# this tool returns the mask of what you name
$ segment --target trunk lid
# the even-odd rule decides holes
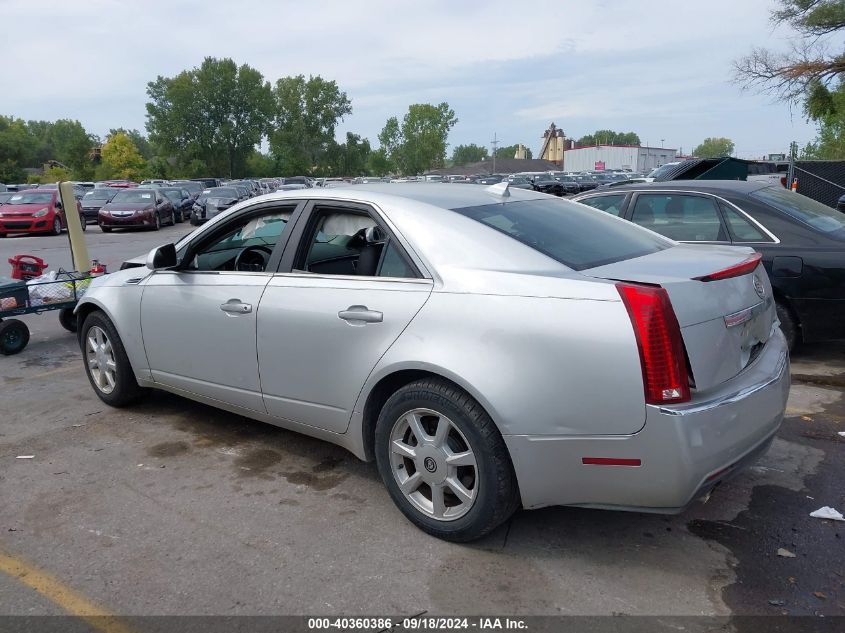
[[[752,249],[743,247],[700,245],[679,245],[648,255],[582,271],[586,275],[604,279],[658,285],[666,290],[679,323],[691,371],[691,386],[698,392],[706,391],[734,377],[753,361],[771,335],[776,317],[771,285],[761,263],[753,271],[734,277],[710,281],[696,279],[740,264],[755,253]]]

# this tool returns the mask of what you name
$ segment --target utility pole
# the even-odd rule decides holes
[[[665,139],[661,139],[661,148],[664,148],[664,143]]]
[[[496,174],[496,156],[498,143],[497,135],[494,131],[494,138],[491,142],[493,149],[493,171],[492,173]]]

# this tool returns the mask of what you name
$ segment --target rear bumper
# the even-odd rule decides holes
[[[646,424],[637,434],[622,436],[504,436],[514,464],[524,507],[533,508],[554,505],[565,505],[665,513],[680,512],[696,498],[751,463],[767,449],[782,422],[790,387],[789,358],[783,334],[777,329],[763,351],[752,365],[703,400],[672,407],[647,406]],[[602,457],[641,460],[641,466],[582,465],[583,457]]]

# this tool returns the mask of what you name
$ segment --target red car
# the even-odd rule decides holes
[[[119,191],[108,203],[101,207],[98,216],[98,223],[103,232],[110,232],[116,228],[145,228],[155,230],[159,230],[164,222],[172,225],[176,223],[175,211],[171,202],[156,188],[132,188]]]
[[[39,189],[28,189],[14,194],[0,209],[0,237],[4,237],[8,234],[17,233],[47,233],[55,235],[59,235],[66,226],[66,220],[59,200],[57,190]],[[82,212],[81,203],[77,199],[76,204],[81,218]],[[81,229],[86,230],[84,221]]]

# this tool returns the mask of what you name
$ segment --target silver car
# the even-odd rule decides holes
[[[467,188],[427,183],[287,191],[244,201],[180,241],[151,251],[144,267],[132,267],[94,280],[77,308],[86,371],[96,394],[107,404],[124,407],[153,387],[341,445],[363,460],[373,460],[397,508],[425,532],[457,542],[479,538],[506,520],[516,509],[560,505],[670,513],[678,512],[764,452],[781,424],[789,388],[789,355],[776,321],[769,279],[751,248],[682,245],[600,211],[532,191],[510,190],[507,184]]]

